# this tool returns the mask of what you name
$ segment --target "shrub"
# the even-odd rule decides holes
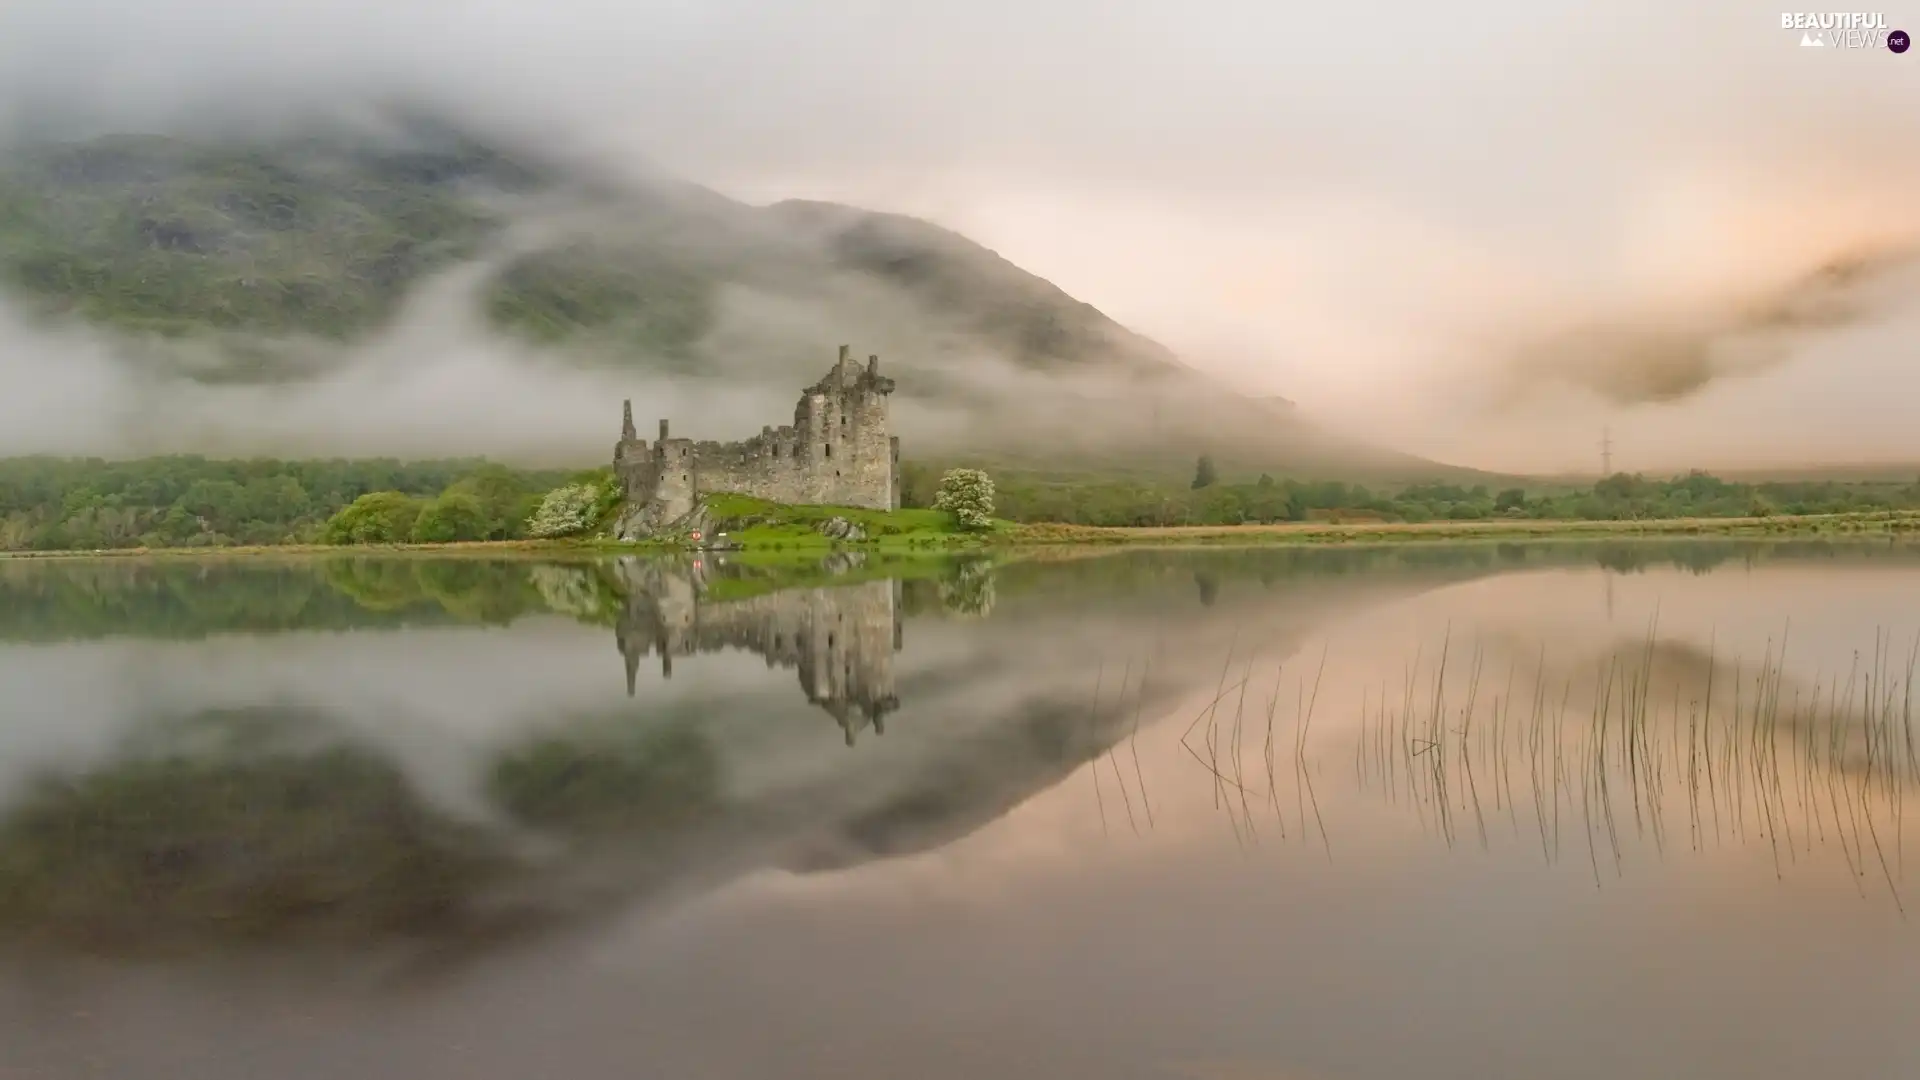
[[[420,511],[410,532],[411,540],[416,543],[443,543],[486,540],[491,530],[488,516],[479,499],[469,494],[449,492],[427,503]]]
[[[934,503],[934,509],[950,513],[961,527],[967,529],[984,529],[990,527],[994,510],[994,488],[991,479],[981,470],[957,468],[948,471],[942,478]]]
[[[449,486],[443,494],[468,496],[476,501],[483,515],[485,530],[477,539],[498,540],[518,538],[527,519],[539,505],[539,493],[526,491],[520,476],[507,467],[490,463]]]
[[[339,545],[354,544],[388,544],[403,543],[409,540],[422,508],[419,500],[398,491],[383,491],[362,495],[328,520],[324,535],[326,543]]]
[[[601,508],[602,491],[596,484],[569,484],[553,490],[546,495],[527,523],[528,536],[538,539],[549,539],[577,535],[594,525]]]

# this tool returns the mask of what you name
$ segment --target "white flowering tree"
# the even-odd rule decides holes
[[[958,468],[947,471],[943,476],[933,505],[935,509],[949,512],[962,528],[975,530],[991,528],[995,494],[993,483],[986,473],[977,469]]]
[[[527,529],[529,536],[538,539],[550,539],[576,535],[593,526],[601,492],[595,484],[569,484],[549,492],[529,519]]]

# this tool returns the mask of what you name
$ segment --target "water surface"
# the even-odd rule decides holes
[[[805,567],[630,559],[549,563],[461,558],[0,562],[0,1077],[1594,1077],[1920,1076],[1920,947],[1910,920],[1920,836],[1907,796],[1920,772],[1909,688],[1920,643],[1920,556],[1903,545],[1693,543],[1074,553],[1029,562],[860,560]]]

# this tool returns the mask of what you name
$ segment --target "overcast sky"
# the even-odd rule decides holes
[[[270,119],[288,107],[388,92],[428,93],[477,114],[636,165],[646,160],[743,198],[825,197],[926,216],[962,231],[1246,389],[1288,396],[1353,432],[1464,463],[1513,468],[1593,467],[1601,424],[1612,424],[1622,467],[1920,457],[1920,306],[1896,289],[1858,324],[1795,339],[1786,363],[1670,404],[1620,409],[1547,384],[1515,406],[1490,407],[1497,342],[1535,326],[1693,312],[1774,287],[1837,254],[1920,237],[1920,52],[1802,48],[1774,10],[1747,3],[1616,0],[1468,5],[1086,0],[758,3],[706,0],[11,0],[0,7],[0,100],[27,112],[51,104],[90,108],[109,127],[153,127],[222,108]],[[1920,28],[1919,5],[1886,13],[1891,25]]]

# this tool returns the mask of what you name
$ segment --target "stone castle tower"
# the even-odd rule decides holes
[[[630,400],[624,404],[622,436],[614,451],[614,465],[629,507],[619,531],[623,538],[638,538],[689,519],[703,495],[722,492],[748,495],[783,503],[835,505],[886,510],[899,508],[899,439],[891,434],[888,405],[895,383],[879,374],[878,356],[870,356],[864,369],[850,359],[848,346],[842,345],[836,365],[822,379],[804,391],[796,406],[792,426],[768,427],[746,441],[727,443],[671,438],[668,419],[659,420],[659,437],[651,446],[636,435]]]

